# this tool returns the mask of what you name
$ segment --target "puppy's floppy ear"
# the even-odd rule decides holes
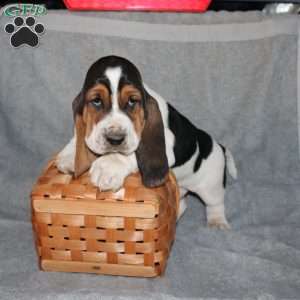
[[[142,180],[145,186],[150,187],[154,187],[164,184],[168,170],[168,162],[165,147],[165,143],[164,128],[160,111],[156,100],[151,97],[148,93],[145,93],[145,125],[141,136],[141,140],[136,152],[138,166],[142,176]]]
[[[75,124],[76,146],[74,174],[75,178],[79,177],[79,176],[90,168],[92,162],[97,158],[96,155],[89,150],[85,142],[86,126],[83,115],[84,105],[84,101],[83,96],[81,91],[73,101],[72,105],[73,111],[73,115]]]

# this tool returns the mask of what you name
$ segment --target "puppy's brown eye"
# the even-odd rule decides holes
[[[128,107],[130,108],[134,108],[135,106],[138,102],[138,100],[137,99],[133,97],[129,97],[127,104]]]
[[[94,99],[90,102],[95,108],[100,109],[103,107],[103,103],[101,98],[98,97]]]

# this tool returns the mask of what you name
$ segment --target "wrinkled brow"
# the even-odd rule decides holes
[[[110,82],[108,78],[104,76],[100,77],[95,80],[95,84],[103,84],[108,90],[110,94],[112,93],[110,85]]]
[[[136,80],[130,80],[126,74],[122,74],[122,77],[120,78],[119,85],[118,89],[121,90],[122,90],[124,86],[131,86],[136,89],[139,90],[143,89],[142,88],[142,83],[140,81]]]

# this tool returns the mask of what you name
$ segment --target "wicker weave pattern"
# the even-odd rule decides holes
[[[59,173],[52,160],[39,178],[31,193],[32,205],[32,221],[36,239],[36,244],[42,270],[57,271],[86,272],[122,275],[152,277],[160,274],[164,271],[166,263],[175,234],[176,218],[179,197],[177,185],[173,175],[169,174],[166,184],[162,187],[150,189],[143,187],[139,174],[129,175],[124,184],[125,193],[123,199],[117,199],[115,194],[111,192],[101,192],[89,183],[89,179],[86,174],[75,180],[69,175]]]

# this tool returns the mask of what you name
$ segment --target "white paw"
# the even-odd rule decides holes
[[[208,221],[207,223],[209,228],[212,228],[226,230],[230,230],[231,228],[229,224],[226,219],[222,218],[213,218],[209,220]]]
[[[75,172],[74,171],[74,156],[69,154],[63,153],[63,151],[56,156],[55,163],[59,171],[60,171],[67,174]]]
[[[230,226],[225,216],[224,205],[223,201],[221,201],[221,203],[214,205],[208,205],[206,209],[207,209],[207,224],[209,228],[213,228],[217,229],[228,230],[230,229]]]
[[[125,179],[127,175],[127,173],[125,169],[118,159],[113,159],[110,155],[106,155],[99,158],[93,162],[89,172],[91,181],[94,185],[98,187],[102,191],[110,190],[115,191],[119,190],[122,186]]]

